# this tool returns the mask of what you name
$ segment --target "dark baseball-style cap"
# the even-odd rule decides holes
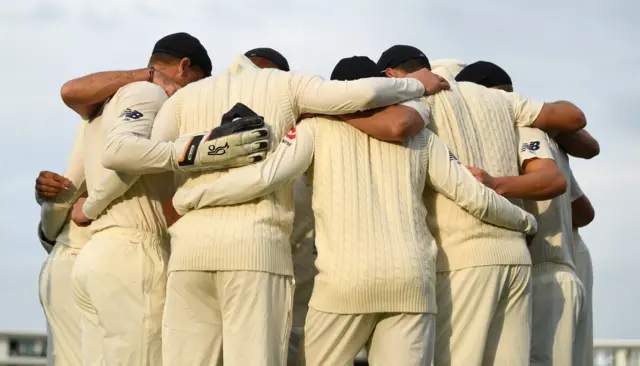
[[[331,75],[331,80],[349,81],[372,77],[380,77],[376,63],[366,56],[352,56],[354,57],[344,58],[339,61],[334,68]]]
[[[281,54],[277,51],[271,48],[256,48],[246,52],[245,55],[247,57],[262,57],[267,59],[274,63],[277,67],[279,69],[283,71],[290,71],[289,65],[287,59]]]
[[[426,68],[430,70],[431,66],[429,60],[422,51],[414,47],[406,45],[395,45],[383,52],[377,63],[378,71],[381,72],[388,68],[393,68],[411,60],[420,60]]]
[[[468,82],[472,82],[489,88],[504,85],[512,85],[512,80],[505,70],[493,63],[485,61],[478,61],[467,66],[463,69],[460,72],[455,78],[456,81],[461,82],[465,81]]]
[[[212,64],[210,59],[206,50],[199,40],[187,33],[181,32],[168,35],[159,40],[155,45],[152,52],[152,55],[158,53],[165,53],[178,58],[190,58],[190,66],[196,66],[203,70],[206,77],[211,76]]]

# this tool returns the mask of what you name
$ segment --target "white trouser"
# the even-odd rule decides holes
[[[485,266],[437,273],[436,296],[438,310],[436,324],[435,366],[490,366],[494,365],[529,366],[531,323],[531,266]]]
[[[168,240],[153,234],[130,229],[112,228],[95,234],[78,255],[73,272],[75,299],[82,314],[83,366],[158,366],[162,364],[161,340],[161,329],[166,287],[166,266],[168,258]]]
[[[304,345],[304,354],[307,366],[351,366],[355,357],[364,346],[368,350],[368,363],[373,366],[397,365],[408,366],[430,366],[433,360],[435,333],[435,315],[425,313],[384,313],[362,314],[337,314],[323,312],[310,308],[308,312],[305,328]]]
[[[584,351],[581,345],[575,341],[584,337],[585,327],[584,290],[583,285],[575,273],[571,268],[561,264],[543,263],[534,266],[532,278],[533,312],[532,332],[531,361],[531,366],[584,366]]]
[[[585,320],[585,331],[582,335],[577,335],[580,339],[576,339],[576,343],[580,344],[584,351],[584,366],[593,366],[594,355],[593,350],[593,267],[589,249],[585,246],[583,248],[576,251],[576,265],[577,269],[576,273],[584,285],[585,295],[584,307],[586,315]]]
[[[167,297],[163,325],[163,358],[165,366],[208,366],[219,365],[230,366],[239,365],[282,366],[286,364],[288,340],[291,327],[291,321],[294,286],[292,277],[256,271],[218,271],[214,272],[194,271],[176,271],[170,273],[167,288]]]
[[[42,267],[40,275],[40,298],[48,324],[48,365],[69,366],[81,366],[82,347],[80,325],[81,316],[73,297],[73,288],[71,276],[76,257],[80,251],[58,242],[53,248]]]

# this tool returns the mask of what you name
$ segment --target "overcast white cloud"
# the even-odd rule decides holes
[[[37,294],[38,272],[45,255],[35,236],[39,210],[33,198],[33,182],[39,170],[63,171],[78,118],[63,106],[58,93],[63,81],[93,71],[144,67],[155,40],[169,33],[184,30],[200,38],[209,51],[216,71],[222,70],[235,55],[253,47],[268,46],[282,51],[294,69],[327,76],[338,59],[358,54],[376,59],[381,51],[394,44],[403,43],[420,47],[430,58],[457,58],[468,61],[483,59],[499,62],[512,75],[518,91],[543,100],[568,99],[577,103],[588,113],[589,129],[601,142],[602,154],[593,161],[573,161],[574,172],[597,209],[597,220],[582,233],[591,250],[595,268],[595,333],[598,338],[640,338],[640,320],[636,310],[640,304],[637,281],[640,276],[637,218],[640,154],[637,139],[640,134],[635,111],[640,93],[640,52],[638,48],[640,3],[635,0],[542,0],[526,3],[507,0],[462,0],[454,1],[397,0],[389,3],[377,0],[269,1],[234,0],[223,3],[203,0],[157,1],[126,0],[95,1],[77,0],[25,0],[0,2],[0,38],[2,42],[0,73],[3,89],[0,124],[3,134],[0,153],[4,158],[7,175],[0,184],[0,221],[4,230],[0,248],[0,329],[45,329]]]

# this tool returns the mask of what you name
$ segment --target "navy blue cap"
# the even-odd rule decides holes
[[[502,85],[512,85],[512,80],[505,70],[493,63],[485,61],[478,61],[467,66],[463,69],[460,72],[455,78],[456,81],[461,82],[465,81],[468,82],[472,82],[489,88]]]
[[[281,54],[277,51],[271,48],[257,48],[246,52],[245,55],[247,57],[261,57],[265,58],[269,60],[275,64],[279,70],[288,72],[290,70],[288,62],[286,58]]]
[[[158,53],[165,53],[178,58],[189,58],[190,62],[190,66],[196,66],[203,70],[205,77],[211,76],[212,66],[211,61],[206,50],[199,40],[187,33],[181,32],[168,35],[159,40],[155,45],[152,52],[152,55]]]
[[[414,47],[406,45],[395,45],[383,52],[377,63],[378,71],[381,72],[388,68],[394,68],[410,60],[420,60],[426,68],[430,70],[431,66],[428,58],[422,51]]]
[[[380,76],[375,62],[366,56],[353,56],[353,57],[341,59],[335,66],[331,75],[331,80],[337,80],[346,81],[372,77],[378,77]]]

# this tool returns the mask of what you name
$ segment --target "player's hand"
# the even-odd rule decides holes
[[[69,188],[71,182],[65,177],[53,172],[47,171],[41,171],[36,181],[35,187],[38,197],[45,199],[57,196],[59,194]]]
[[[174,144],[177,169],[182,171],[217,170],[243,166],[264,160],[269,146],[269,132],[261,117],[236,118],[233,122],[226,123],[208,132],[185,135],[178,138]]]
[[[154,74],[153,83],[163,88],[169,97],[173,95],[177,90],[182,87],[176,83],[165,74],[160,71],[156,70],[155,69]]]
[[[485,171],[479,168],[475,167],[468,167],[467,165],[467,168],[478,181],[486,186],[491,189],[495,189],[495,181],[493,177]]]
[[[412,73],[407,74],[406,77],[410,77],[416,79],[422,83],[425,89],[425,95],[432,95],[444,90],[450,90],[450,85],[448,81],[442,77],[436,74],[425,68],[419,70]]]
[[[86,199],[85,197],[80,197],[73,206],[71,216],[72,221],[77,225],[81,227],[85,227],[90,225],[92,221],[91,219],[87,218],[83,211],[83,206]]]

